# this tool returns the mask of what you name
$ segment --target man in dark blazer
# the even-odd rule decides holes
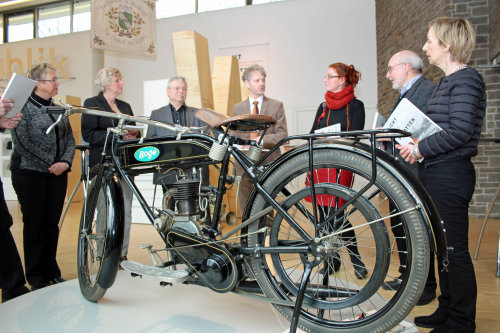
[[[168,80],[166,92],[169,99],[169,104],[153,111],[149,119],[173,125],[179,125],[187,127],[204,127],[207,128],[201,131],[208,134],[209,130],[209,126],[194,115],[198,109],[186,105],[185,102],[187,95],[187,84],[185,78],[181,76],[174,76]],[[158,173],[154,173],[153,183],[163,185],[164,190],[177,179],[177,175],[174,171],[161,177]],[[147,137],[174,135],[174,132],[164,128],[148,126]],[[203,184],[208,184],[208,167],[202,167]],[[192,173],[192,168],[183,171],[191,175]]]
[[[423,63],[421,59],[415,52],[408,50],[403,50],[393,55],[389,62],[386,77],[391,81],[393,89],[398,90],[400,94],[391,111],[391,113],[395,110],[401,100],[406,97],[409,100],[424,113],[427,111],[427,102],[433,94],[436,84],[428,80],[422,75],[423,69]],[[402,275],[392,281],[386,282],[382,285],[383,288],[389,290],[398,288],[401,283],[401,278],[405,270],[407,255],[406,239],[405,238],[403,228],[398,217],[392,217],[391,222],[392,230],[396,240],[400,262],[399,273]],[[436,289],[437,285],[435,276],[434,265],[434,254],[431,252],[429,273],[424,290],[416,305],[425,305],[432,301],[436,296]],[[412,173],[418,178],[418,164],[412,165],[399,158],[399,161],[409,168]],[[399,156],[399,151],[395,156]]]
[[[233,106],[232,116],[236,116],[244,114],[261,114],[271,116],[276,120],[276,124],[270,127],[266,132],[263,138],[262,143],[264,149],[269,149],[274,147],[279,141],[288,136],[286,118],[283,103],[279,101],[265,96],[266,73],[263,67],[259,65],[253,65],[245,69],[242,79],[249,91],[249,98]],[[244,173],[241,167],[237,164],[236,169],[236,174],[242,177],[239,194],[239,200],[241,209],[243,209],[252,189],[252,182],[250,177]],[[238,132],[233,134],[244,139],[260,140],[261,133]],[[278,150],[263,162],[266,163],[276,160],[280,155],[280,151]]]

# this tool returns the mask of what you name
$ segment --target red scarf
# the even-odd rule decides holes
[[[336,110],[341,108],[347,105],[351,101],[355,98],[353,86],[349,84],[345,88],[338,92],[333,92],[327,91],[325,94],[326,107],[324,109],[322,115],[318,118],[318,122],[324,117],[326,112],[326,108],[328,108],[332,110]]]

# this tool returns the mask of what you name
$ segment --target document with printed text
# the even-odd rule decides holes
[[[399,144],[404,145],[411,142],[417,142],[441,130],[441,128],[412,103],[407,98],[403,98],[384,125],[384,128],[393,129],[400,129],[411,133],[411,137],[405,137],[397,138],[396,140]]]
[[[23,76],[16,73],[13,73],[2,95],[1,99],[9,98],[14,99],[14,106],[4,117],[10,118],[20,112],[34,88],[36,84],[36,81]]]

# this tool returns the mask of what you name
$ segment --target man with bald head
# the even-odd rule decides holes
[[[391,114],[403,98],[407,98],[418,108],[425,113],[427,109],[427,102],[430,98],[435,90],[436,84],[426,79],[423,75],[423,63],[421,58],[414,52],[410,50],[403,50],[393,55],[389,61],[386,76],[391,81],[393,89],[398,90],[400,94],[392,109]],[[391,220],[391,227],[396,240],[400,262],[400,266],[399,270],[400,276],[392,281],[384,282],[382,287],[388,290],[397,289],[401,283],[401,279],[405,271],[407,256],[407,250],[406,241],[403,228],[399,217],[393,217]],[[427,281],[422,295],[416,305],[425,305],[432,301],[436,296],[436,289],[437,285],[434,270],[434,254],[431,252],[429,273]],[[418,179],[418,165],[406,163],[403,159],[399,159]],[[400,156],[398,151],[395,156]],[[393,207],[389,206],[392,212]]]

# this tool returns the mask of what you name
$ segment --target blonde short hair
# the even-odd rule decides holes
[[[35,64],[33,65],[27,70],[26,75],[29,78],[36,81],[44,80],[46,76],[46,75],[49,71],[53,71],[56,72],[56,69],[51,65],[47,63],[38,63],[40,64]]]
[[[467,19],[458,17],[441,17],[433,20],[429,23],[429,28],[432,28],[436,37],[442,45],[448,44],[450,46],[449,51],[451,56],[451,60],[463,63],[469,63],[473,51],[475,47],[476,34],[471,24]]]
[[[118,69],[110,67],[111,68],[103,68],[98,71],[96,77],[95,83],[98,87],[100,91],[104,91],[105,88],[109,86],[113,77],[118,76],[122,77],[121,73]]]

